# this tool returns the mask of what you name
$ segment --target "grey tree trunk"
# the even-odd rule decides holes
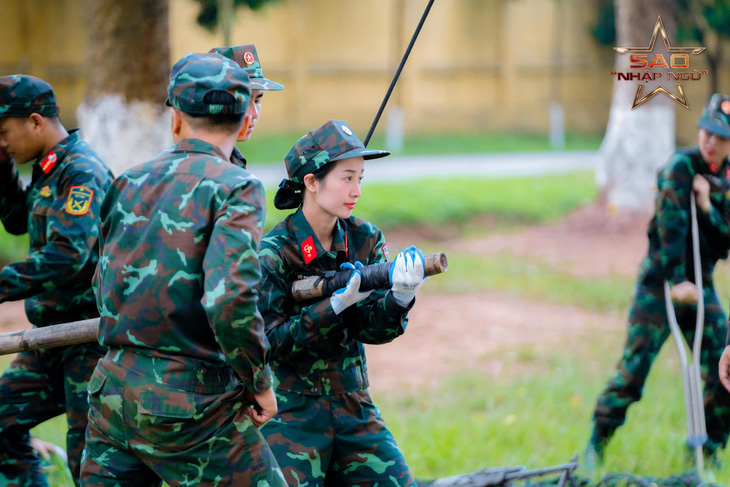
[[[658,169],[667,163],[675,147],[675,107],[679,106],[668,97],[660,93],[641,105],[632,109],[639,81],[615,80],[607,129],[599,153],[599,165],[596,175],[596,180],[602,190],[602,198],[612,209],[642,211],[651,206],[654,191],[653,187]],[[675,41],[676,22],[673,2],[666,0],[616,0],[617,47],[647,47],[659,14],[671,42]],[[629,72],[630,54],[616,54],[616,72]],[[656,40],[655,52],[665,52],[661,35]],[[674,93],[676,87],[664,82],[665,87]],[[649,63],[654,54],[649,54]],[[644,96],[650,91],[645,88]]]
[[[169,112],[164,105],[169,77],[170,61],[169,57],[168,0],[94,0],[89,2],[89,75],[86,101],[77,109],[77,116],[87,141],[95,148],[115,174],[153,157],[172,143]]]

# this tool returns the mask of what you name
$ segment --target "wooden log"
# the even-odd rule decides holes
[[[24,351],[63,346],[95,341],[97,337],[99,318],[92,319],[18,331],[9,333],[0,334],[0,356]]]

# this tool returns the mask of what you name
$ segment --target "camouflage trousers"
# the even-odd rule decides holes
[[[247,394],[241,383],[234,379],[230,368],[190,361],[182,357],[172,360],[149,357],[124,350],[112,349],[99,363],[89,382],[89,422],[81,472],[81,481],[83,486],[160,486],[163,479],[171,486],[238,486],[275,487],[287,485],[272,453],[258,429],[252,422],[247,412]]]
[[[279,463],[289,486],[414,486],[415,482],[396,442],[382,419],[367,390],[335,395],[311,396],[277,389],[277,397],[279,413],[261,429]]]
[[[628,336],[623,355],[617,366],[617,372],[598,399],[594,414],[594,440],[607,440],[625,421],[627,408],[634,402],[640,400],[644,384],[652,364],[662,345],[671,333],[667,320],[663,284],[649,284],[639,281],[628,321]],[[704,381],[704,409],[709,440],[705,447],[710,452],[726,445],[730,428],[730,394],[724,389],[719,380],[718,363],[725,346],[727,331],[726,317],[713,287],[708,285],[704,290],[705,318],[700,359],[702,377]],[[675,311],[679,327],[691,348],[694,339],[696,322],[696,305],[675,305]],[[678,374],[676,387],[683,387],[681,378]]]
[[[41,486],[48,485],[42,469],[42,462],[30,445],[30,429],[45,421],[66,412],[68,429],[66,440],[69,467],[74,479],[78,483],[81,454],[84,447],[84,436],[87,424],[87,382],[98,360],[104,353],[104,349],[96,344],[82,344],[68,347],[22,352],[17,355],[0,378],[0,486]]]

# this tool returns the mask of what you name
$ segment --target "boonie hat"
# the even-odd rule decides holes
[[[730,138],[730,96],[723,94],[717,93],[713,94],[709,102],[704,108],[698,123],[698,127],[724,138]]]
[[[251,85],[251,89],[274,91],[284,90],[284,85],[275,82],[264,77],[257,52],[254,44],[246,44],[246,45],[226,47],[214,47],[210,52],[214,52],[222,55],[234,61],[249,74]]]
[[[0,77],[0,117],[22,117],[37,113],[43,116],[56,116],[59,112],[54,92],[50,84],[38,78],[32,76],[20,74]]]
[[[381,158],[390,155],[390,151],[368,149],[364,145],[344,121],[336,120],[330,120],[320,127],[305,134],[286,155],[285,162],[289,179],[295,183],[302,183],[304,175],[314,172],[329,162],[354,157],[362,156],[365,160]]]
[[[237,64],[224,56],[214,53],[188,53],[175,63],[171,71],[166,104],[187,113],[202,115],[245,114],[250,98],[250,84],[248,74]],[[235,100],[233,104],[215,104],[204,101],[207,94],[218,91],[230,94]]]

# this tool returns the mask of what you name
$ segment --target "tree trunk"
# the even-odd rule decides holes
[[[612,209],[642,211],[650,207],[654,192],[653,187],[658,169],[667,163],[675,147],[675,101],[660,93],[636,108],[632,108],[639,81],[615,80],[607,129],[599,153],[599,164],[596,179],[602,191],[601,197]],[[616,0],[617,47],[644,47],[648,45],[658,16],[660,15],[670,41],[675,42],[676,21],[673,3],[667,0]],[[616,54],[616,72],[629,73],[629,54]],[[656,42],[657,52],[665,49],[660,35]],[[663,83],[670,91],[676,94],[676,87]]]
[[[150,159],[171,143],[169,111],[164,106],[170,70],[168,19],[168,0],[93,0],[89,2],[89,71],[87,97],[76,113],[86,138],[116,175],[132,166]]]

